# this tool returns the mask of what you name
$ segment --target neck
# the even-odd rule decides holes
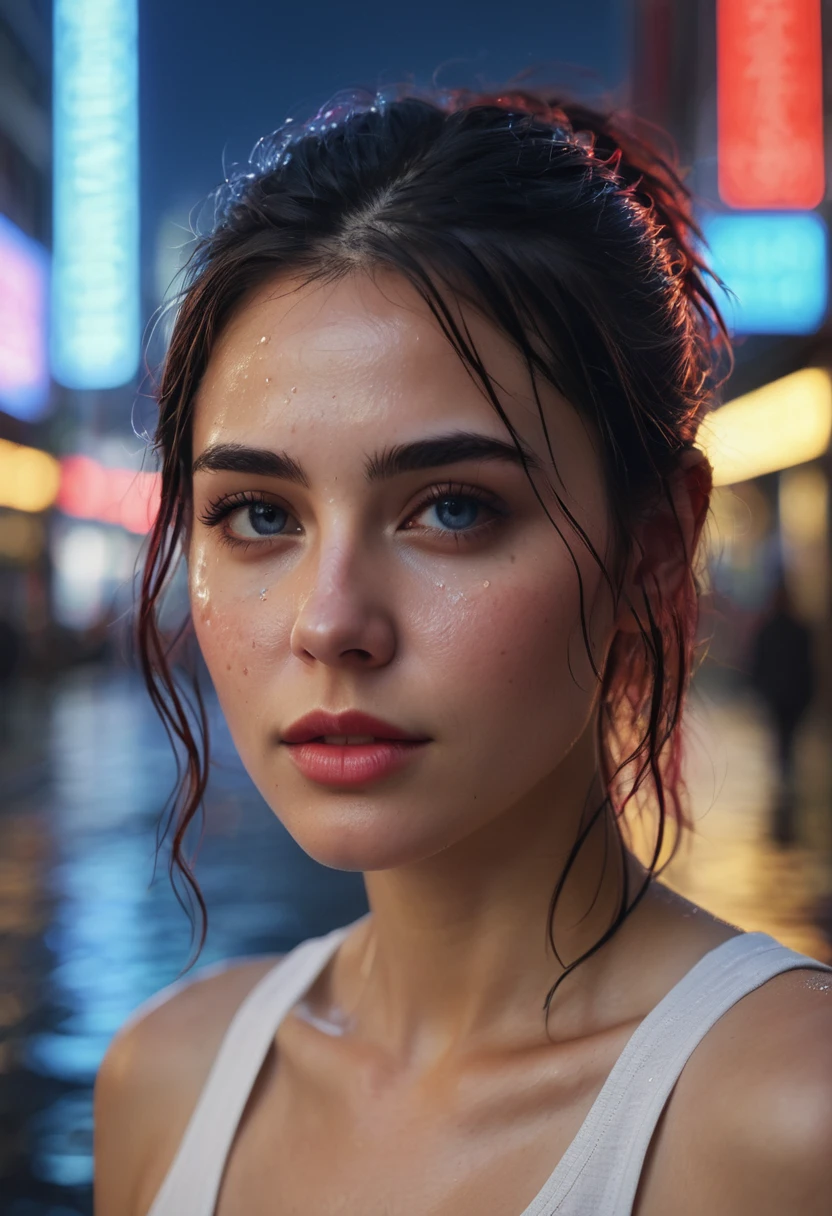
[[[562,765],[521,803],[462,842],[414,865],[364,874],[371,913],[358,930],[353,950],[342,960],[337,999],[356,1031],[402,1062],[423,1066],[464,1050],[546,1041],[544,999],[567,965],[595,944],[612,922],[621,896],[623,868],[609,809],[599,815],[569,873],[551,922],[560,962],[549,943],[550,902],[580,830],[601,804],[591,729],[575,745]],[[553,1001],[549,1030],[556,1015],[563,1034],[575,1017],[583,1024],[609,955],[602,951],[567,977]]]

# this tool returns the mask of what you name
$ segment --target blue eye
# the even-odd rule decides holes
[[[251,503],[232,512],[229,518],[229,528],[239,536],[246,539],[273,537],[282,533],[285,529],[288,513],[278,505],[264,501]]]
[[[476,524],[483,504],[471,497],[459,496],[448,496],[436,501],[430,509],[434,510],[441,527],[455,531],[472,527]]]

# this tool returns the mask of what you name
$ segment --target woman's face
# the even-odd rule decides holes
[[[517,459],[508,431],[414,290],[397,277],[354,274],[333,285],[271,284],[242,307],[215,347],[194,406],[194,519],[189,546],[190,593],[196,634],[241,758],[260,791],[298,843],[316,860],[341,869],[382,870],[424,859],[468,836],[558,780],[553,776],[592,717],[596,686],[581,634],[578,579],[571,554],[548,518]],[[507,415],[537,466],[534,482],[567,539],[582,574],[590,635],[597,664],[602,666],[613,618],[598,566],[557,510],[551,481],[603,557],[607,549],[608,529],[600,463],[583,422],[554,389],[539,386],[558,474],[552,469],[528,374],[508,340],[467,306],[462,314]],[[384,742],[382,728],[345,731],[382,742],[286,742],[294,722],[315,711],[363,711],[419,740],[408,744]]]

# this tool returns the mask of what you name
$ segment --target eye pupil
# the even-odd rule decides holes
[[[279,507],[273,504],[262,502],[250,504],[248,512],[250,525],[258,535],[272,535],[279,531],[284,522],[285,512]]]
[[[436,514],[443,527],[460,528],[473,525],[476,519],[480,504],[474,499],[460,496],[456,497],[449,497],[440,500],[436,506]]]

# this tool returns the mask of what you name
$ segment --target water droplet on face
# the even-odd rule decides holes
[[[438,582],[436,585],[438,589],[444,589],[446,585],[442,582]]]
[[[483,587],[487,589],[490,585],[490,580],[485,580],[483,583]]]
[[[292,386],[291,390],[290,390],[292,394],[295,394],[297,390],[296,386]]]
[[[270,383],[270,379],[269,377],[265,377],[265,383],[268,384]]]
[[[260,344],[264,344],[268,341],[268,337],[264,335],[260,339]]]
[[[260,591],[259,597],[261,601],[265,601],[267,597],[267,589],[263,587]]]

